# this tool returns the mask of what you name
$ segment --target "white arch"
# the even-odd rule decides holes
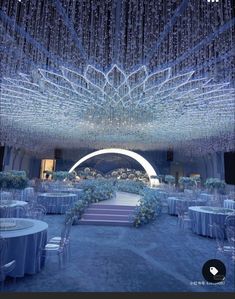
[[[115,148],[111,148],[109,149],[104,149],[96,151],[85,156],[75,163],[69,171],[70,172],[71,172],[77,168],[80,164],[89,159],[98,155],[111,153],[124,155],[130,157],[134,159],[141,164],[141,165],[145,170],[148,176],[150,181],[150,185],[153,186],[159,185],[159,180],[156,178],[152,178],[152,176],[155,176],[156,177],[157,175],[154,169],[148,161],[140,155],[132,151],[123,149]]]

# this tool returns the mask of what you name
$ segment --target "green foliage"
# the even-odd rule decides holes
[[[182,177],[182,175],[179,179],[179,184],[184,187],[191,187],[196,186],[196,182],[193,178],[189,177]]]
[[[69,173],[68,171],[55,171],[57,172],[53,172],[52,175],[53,179],[56,180],[62,181],[66,179],[68,180],[72,180],[75,179],[76,175],[76,173],[74,172]]]
[[[134,219],[134,226],[138,227],[144,224],[146,224],[154,220],[161,212],[161,202],[157,192],[149,188],[144,188],[141,193],[142,193],[142,197],[139,201],[139,205],[136,207]]]
[[[23,177],[27,177],[26,172],[27,171],[21,170],[23,171],[15,170],[10,170],[6,172],[10,174],[13,176]]]
[[[26,188],[28,184],[28,180],[26,176],[26,172],[24,171],[19,171],[11,170],[13,171],[8,171],[0,172],[0,188],[11,189],[22,189]]]

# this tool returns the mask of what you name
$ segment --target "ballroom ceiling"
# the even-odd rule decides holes
[[[41,152],[56,148],[74,148],[85,147],[94,148],[117,147],[146,150],[174,148],[202,154],[208,152],[234,149],[234,52],[233,48],[235,20],[232,11],[232,4],[230,0],[211,2],[204,0],[154,0],[83,0],[0,0],[0,60],[1,82],[0,101],[1,141],[13,146]]]

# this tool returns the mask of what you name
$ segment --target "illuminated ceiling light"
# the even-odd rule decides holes
[[[5,78],[1,85],[0,106],[0,114],[3,121],[2,126],[3,136],[24,140],[31,136],[35,138],[43,138],[45,144],[51,144],[57,146],[59,142],[63,146],[73,145],[74,146],[103,147],[107,145],[120,146],[134,148],[144,140],[142,148],[149,149],[154,144],[165,148],[173,144],[175,148],[179,143],[193,139],[210,138],[219,134],[233,134],[234,124],[234,89],[229,87],[228,83],[215,84],[207,78],[193,78],[193,71],[174,76],[170,68],[149,74],[147,67],[143,66],[131,73],[127,73],[115,64],[108,72],[103,72],[92,66],[88,65],[83,73],[76,72],[65,67],[61,67],[61,72],[54,72],[41,69],[36,70],[30,75],[20,74],[18,78]]]

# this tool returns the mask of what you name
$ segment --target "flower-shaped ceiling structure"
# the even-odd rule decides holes
[[[129,149],[166,149],[170,147],[201,153],[234,149],[234,88],[231,84],[234,78],[234,54],[233,45],[235,20],[232,13],[232,5],[230,0],[215,2],[192,0],[91,0],[87,1],[79,0],[24,1],[2,0],[0,10],[0,58],[1,80],[0,103],[0,140],[4,143],[36,152],[49,151],[55,148],[71,148],[88,147],[92,148],[119,147]]]
[[[141,148],[150,149],[157,145],[166,148],[172,144],[176,146],[184,142],[188,142],[193,139],[208,138],[219,135],[233,133],[234,123],[234,89],[229,87],[228,83],[216,84],[205,78],[194,79],[194,71],[175,76],[172,76],[170,68],[149,74],[147,68],[143,66],[134,72],[127,74],[115,64],[106,74],[89,65],[82,74],[64,67],[57,73],[40,69],[29,75],[23,74],[17,79],[5,79],[2,85],[1,98],[1,115],[4,127],[7,132],[11,126],[11,132],[16,136],[10,136],[10,139],[26,140],[36,138],[47,144],[58,146],[58,137],[62,138],[63,146],[81,146],[85,147],[111,145],[117,146],[121,144],[125,147],[135,148],[135,142],[144,143]]]

